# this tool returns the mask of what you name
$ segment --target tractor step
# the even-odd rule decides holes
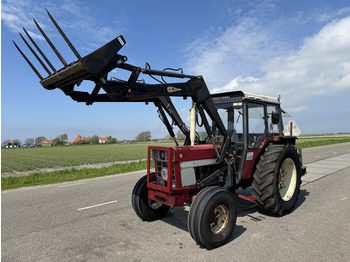
[[[233,193],[233,194],[242,199],[246,200],[250,202],[255,202],[258,198],[259,200],[259,197],[251,195],[252,196],[247,196],[235,193]]]

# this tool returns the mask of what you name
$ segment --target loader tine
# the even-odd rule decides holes
[[[64,59],[55,47],[47,36],[36,21],[37,20],[33,19],[34,21],[34,22],[41,33],[48,43],[59,59],[66,68],[68,65]]]
[[[12,41],[17,49],[21,54],[23,57],[27,62],[32,69],[40,79],[41,80],[43,80],[43,77],[41,75],[29,60],[17,45],[15,42],[16,41]]]
[[[23,29],[26,34],[32,43],[39,52],[49,66],[54,72],[58,72],[57,71],[55,68],[48,59],[35,42],[30,35],[23,26]]]
[[[33,54],[45,70],[49,75],[50,77],[51,73],[49,70],[40,58],[32,48],[22,35],[23,34],[19,33],[22,39]]]
[[[45,9],[50,19],[51,20],[66,42],[78,59],[81,60],[81,56],[80,55],[73,45],[67,37],[59,26],[51,15],[47,9]]]

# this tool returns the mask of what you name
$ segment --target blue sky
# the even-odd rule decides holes
[[[71,0],[67,1],[3,0],[1,7],[1,139],[24,139],[32,137],[44,136],[50,139],[67,132],[70,141],[78,134],[85,136],[113,136],[119,140],[134,139],[139,132],[149,130],[154,138],[166,137],[167,131],[157,116],[156,109],[153,105],[112,103],[96,103],[91,106],[74,102],[59,90],[49,91],[41,87],[39,80],[14,47],[11,40],[15,40],[26,54],[31,55],[18,34],[24,26],[35,38],[37,43],[47,52],[57,68],[61,66],[32,22],[33,17],[38,21],[67,61],[71,62],[76,59],[59,35],[46,15],[45,8],[49,10],[81,55],[86,55],[122,33],[127,43],[118,53],[128,56],[128,62],[143,67],[146,61],[155,69],[182,67],[187,74],[203,75],[210,92],[239,90],[275,96],[281,95],[282,106],[298,124],[304,134],[332,132],[350,132],[350,5],[348,1],[299,1],[236,0],[166,1],[89,1]],[[190,101],[175,100],[184,119],[188,119]],[[126,78],[125,74],[114,72],[110,76]],[[81,88],[92,89],[89,85]]]

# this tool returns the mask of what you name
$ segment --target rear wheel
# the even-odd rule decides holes
[[[148,221],[152,221],[160,219],[164,217],[167,213],[170,207],[166,205],[154,201],[148,198],[147,175],[139,180],[136,184],[133,190],[132,195],[132,206],[136,214],[143,220]]]
[[[269,144],[260,159],[259,163],[257,164],[256,171],[254,175],[253,186],[253,190],[252,194],[259,197],[259,198],[256,202],[263,210],[271,214],[282,215],[286,214],[292,211],[297,201],[300,190],[301,178],[301,163],[299,159],[299,155],[294,147],[289,144],[285,145]]]
[[[193,202],[188,217],[188,229],[193,239],[200,245],[206,248],[211,249],[215,248],[225,243],[229,239],[233,232],[236,223],[237,213],[235,201],[231,193],[220,187],[209,187],[202,190],[197,196]]]

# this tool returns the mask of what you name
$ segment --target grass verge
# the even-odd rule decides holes
[[[315,137],[317,138],[301,138],[297,140],[296,147],[299,148],[306,148],[319,146],[323,146],[327,145],[343,143],[350,142],[350,137],[344,137],[328,138],[324,138],[320,137],[320,138]]]
[[[136,171],[143,170],[147,168],[147,161],[142,161],[125,164],[121,164],[108,167],[100,168],[93,168],[77,170],[75,169],[59,171],[48,173],[38,173],[26,176],[10,177],[5,177],[1,179],[1,190],[6,190],[15,188],[32,186],[50,184],[73,181],[77,180],[86,179],[104,176],[124,173]]]

